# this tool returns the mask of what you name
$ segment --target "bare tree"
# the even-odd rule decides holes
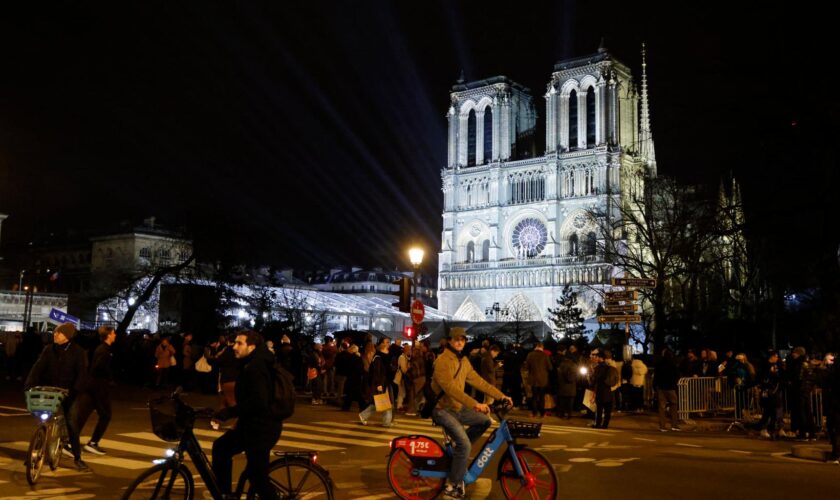
[[[644,178],[644,189],[610,197],[607,210],[594,209],[590,212],[604,237],[599,244],[599,249],[607,259],[630,276],[656,279],[657,287],[639,291],[652,310],[652,319],[649,324],[650,333],[657,351],[664,343],[664,327],[672,313],[683,310],[688,303],[693,308],[691,294],[702,271],[710,265],[709,250],[716,240],[714,207],[696,193],[693,188],[678,185],[675,181],[665,178]]]

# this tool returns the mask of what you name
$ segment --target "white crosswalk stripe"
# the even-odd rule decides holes
[[[404,435],[421,434],[442,441],[442,428],[432,425],[431,420],[398,418],[391,427],[381,427],[373,419],[367,427],[354,420],[302,422],[285,422],[282,436],[275,449],[280,450],[293,450],[298,449],[325,452],[344,450],[354,447],[387,448],[392,438]],[[175,443],[164,442],[151,432],[126,432],[102,440],[101,445],[108,453],[102,457],[84,452],[84,460],[92,465],[134,470],[151,467],[151,460],[163,457],[166,449],[174,447]],[[558,425],[542,425],[542,433],[555,435],[576,434],[613,434],[621,431],[583,428]],[[222,433],[207,429],[193,429],[200,445],[206,451],[211,450],[213,442]],[[0,442],[0,448],[20,452],[21,458],[28,448],[28,441]],[[22,464],[15,461],[0,465],[1,469],[22,468]],[[59,469],[59,473],[77,473],[66,469]],[[68,465],[72,462],[65,457],[63,464]],[[82,436],[82,443],[87,442],[88,436]],[[488,432],[498,427],[495,423]]]

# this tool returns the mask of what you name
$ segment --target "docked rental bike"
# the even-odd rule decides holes
[[[193,431],[194,423],[197,417],[211,418],[214,410],[206,408],[192,408],[180,399],[179,390],[169,396],[149,401],[153,432],[164,441],[177,442],[177,447],[166,452],[166,457],[154,461],[155,465],[145,471],[131,483],[123,495],[122,499],[193,499],[195,492],[193,474],[184,462],[188,455],[214,500],[222,500],[222,493],[209,461]],[[269,480],[282,500],[302,499],[333,500],[333,484],[328,471],[317,463],[317,455],[314,451],[284,452],[274,451],[273,455],[278,457],[269,464]],[[244,470],[239,478],[234,495],[240,499],[244,493],[246,499],[260,498],[251,488]]]
[[[46,463],[53,471],[59,466],[62,445],[68,441],[67,429],[61,404],[64,398],[68,395],[68,391],[62,388],[46,386],[37,386],[25,391],[26,402],[28,411],[38,419],[39,423],[31,439],[25,460],[26,476],[28,483],[34,487]]]
[[[469,466],[464,481],[467,486],[476,481],[499,450],[506,444],[503,456],[498,465],[497,476],[504,496],[509,499],[532,499],[555,500],[558,490],[556,474],[550,462],[541,454],[517,442],[517,438],[538,438],[541,430],[541,423],[507,420],[505,416],[512,406],[506,399],[490,405],[491,411],[498,417],[499,427],[492,432]],[[442,490],[450,468],[453,446],[451,440],[444,430],[444,447],[431,437],[420,435],[399,436],[391,441],[391,450],[387,467],[387,475],[390,486],[396,495],[403,500],[427,500],[435,498]]]

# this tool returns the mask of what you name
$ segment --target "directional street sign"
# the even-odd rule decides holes
[[[623,322],[630,323],[641,323],[641,315],[601,315],[597,317],[599,323],[619,323]]]
[[[605,292],[605,300],[608,302],[625,301],[638,300],[638,292],[634,290],[632,291],[621,291]]]
[[[49,320],[54,323],[58,324],[67,322],[74,323],[78,327],[80,324],[80,319],[76,317],[70,315],[65,312],[55,308],[52,308],[49,315]]]
[[[640,287],[643,288],[656,288],[656,279],[638,278],[612,278],[610,283],[614,286]]]
[[[614,305],[608,304],[604,308],[605,312],[609,314],[618,313],[637,313],[637,304]]]

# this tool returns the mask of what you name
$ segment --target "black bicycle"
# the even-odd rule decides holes
[[[164,441],[179,443],[176,447],[167,451],[166,457],[153,461],[156,465],[145,471],[131,483],[123,495],[122,499],[193,499],[195,492],[193,474],[183,461],[188,455],[214,500],[221,500],[223,495],[209,461],[193,432],[195,418],[211,418],[213,409],[191,407],[181,400],[178,391],[169,396],[149,401],[153,432]],[[277,457],[269,465],[269,480],[280,498],[284,500],[303,499],[333,499],[333,483],[328,471],[317,463],[317,453],[313,451],[285,452],[274,451],[273,455]],[[239,479],[234,493],[238,499],[244,494],[247,499],[260,498],[252,489],[244,470]]]
[[[34,487],[39,478],[45,463],[54,471],[59,465],[61,455],[60,451],[62,444],[67,442],[67,428],[61,403],[64,398],[68,395],[68,391],[62,388],[46,386],[38,386],[25,391],[27,409],[37,418],[39,423],[30,441],[25,461],[27,482]]]

